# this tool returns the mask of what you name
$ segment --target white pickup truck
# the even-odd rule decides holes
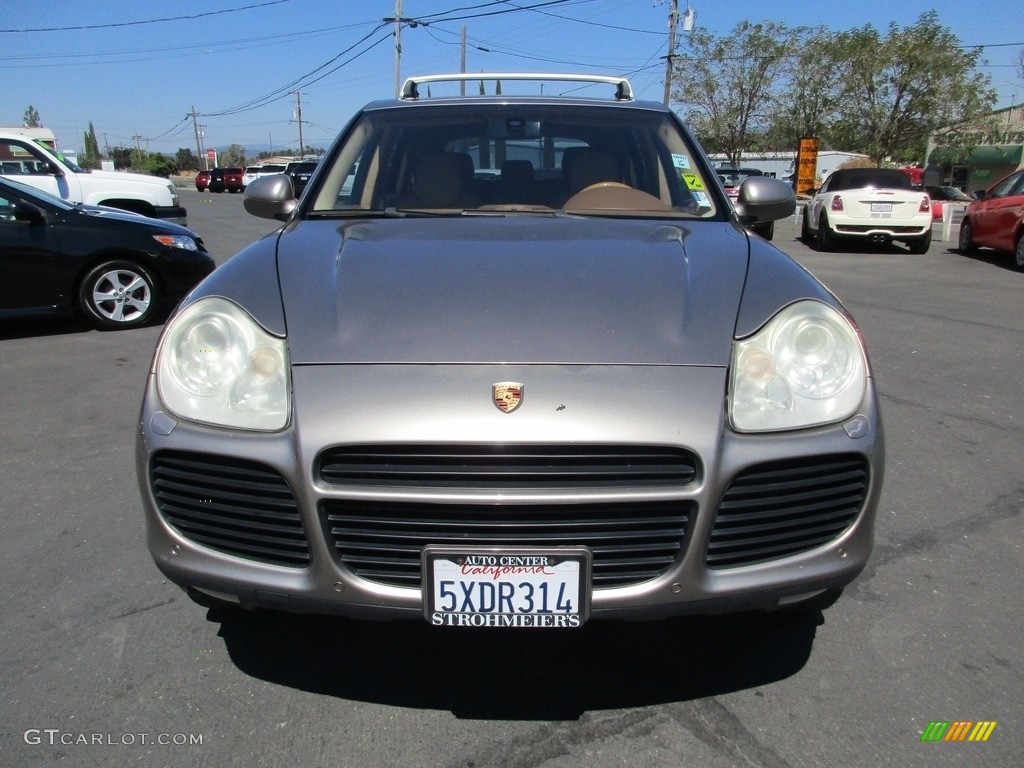
[[[27,136],[15,133],[0,132],[0,174],[22,183],[56,195],[69,201],[114,207],[187,226],[187,212],[179,203],[179,195],[174,185],[163,179],[136,173],[93,171],[84,170],[51,149]]]

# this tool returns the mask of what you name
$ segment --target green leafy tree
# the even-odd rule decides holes
[[[190,148],[179,148],[176,153],[175,160],[179,170],[184,171],[188,170],[197,172],[200,168],[200,162]]]
[[[884,37],[870,25],[838,34],[835,38],[833,60],[841,66],[831,75],[842,83],[834,124],[831,128],[833,143],[868,154],[879,165],[886,159],[907,160],[922,159],[928,137],[938,131],[944,134],[943,142],[969,141],[968,134],[977,135],[977,126],[990,112],[996,101],[990,77],[977,71],[981,49],[964,50],[955,34],[939,24],[937,11],[927,11],[921,15],[915,25],[902,29],[893,23]]]
[[[83,154],[78,163],[83,167],[95,169],[100,167],[101,157],[96,134],[93,123],[90,120],[88,130],[84,133],[83,140]]]
[[[40,114],[38,110],[31,105],[26,109],[23,118],[23,127],[36,128],[41,127],[42,125]]]
[[[801,138],[809,136],[818,137],[827,142],[830,127],[839,105],[841,84],[838,78],[822,75],[836,70],[840,63],[836,59],[836,48],[833,44],[833,35],[824,27],[797,29],[794,34],[794,44],[770,107],[770,125],[766,139],[770,149],[781,150],[794,150]]]
[[[128,148],[121,146],[111,147],[109,151],[110,157],[114,164],[115,170],[128,170],[134,168],[133,164],[136,159],[136,150],[133,148]]]
[[[783,24],[775,22],[763,23],[739,22],[725,37],[717,37],[703,28],[693,31],[688,39],[691,55],[675,58],[673,70],[673,98],[684,107],[687,120],[709,151],[725,153],[733,164],[739,164],[741,152],[758,149],[768,131],[773,97],[788,65],[788,54],[795,41],[795,33]]]
[[[147,153],[143,159],[141,169],[154,175],[167,178],[178,171],[178,165],[176,161],[161,153]]]
[[[237,166],[244,167],[246,164],[246,148],[238,144],[231,144],[228,149],[219,153],[218,164],[222,167],[232,167]]]

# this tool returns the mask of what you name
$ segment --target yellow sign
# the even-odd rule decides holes
[[[816,187],[816,175],[819,141],[817,137],[802,137],[799,142],[799,148],[797,157],[796,184],[795,189],[798,194],[807,194]]]

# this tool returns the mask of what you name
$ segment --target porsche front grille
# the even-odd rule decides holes
[[[322,500],[321,509],[336,558],[342,566],[364,579],[394,586],[419,588],[421,580],[421,549],[428,544],[507,546],[533,546],[586,545],[593,552],[593,576],[595,589],[619,587],[652,579],[668,570],[683,551],[688,522],[695,508],[691,502],[666,502],[519,505],[443,504]]]

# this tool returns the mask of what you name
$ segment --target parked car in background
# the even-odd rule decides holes
[[[1017,269],[1024,270],[1024,170],[1019,170],[1005,177],[985,191],[973,193],[975,197],[967,207],[960,227],[959,248],[961,253],[971,253],[981,246],[1012,253]]]
[[[197,173],[195,180],[196,189],[201,192],[207,190],[210,184],[211,172],[208,170],[202,170]]]
[[[943,204],[952,204],[965,206],[971,202],[972,198],[956,187],[948,186],[929,186],[924,188],[928,194],[932,202],[932,211],[933,219],[941,219],[943,214]]]
[[[299,198],[313,173],[316,169],[318,164],[316,161],[296,161],[288,164],[285,170],[285,174],[291,178],[295,197]]]
[[[144,174],[118,171],[114,172],[83,169],[60,153],[41,143],[21,134],[0,132],[0,176],[12,176],[24,184],[60,197],[73,203],[109,206],[182,225],[187,223],[187,210],[179,205],[179,190],[168,180]]]
[[[246,187],[259,176],[260,166],[257,165],[251,166],[245,168],[243,176],[243,192],[245,187]]]
[[[676,113],[658,102],[636,101],[628,80],[613,77],[477,73],[409,79],[400,98],[372,103],[355,114],[298,201],[286,176],[271,175],[251,183],[243,200],[248,212],[288,224],[237,254],[193,292],[167,323],[145,389],[137,437],[136,463],[151,555],[162,572],[201,604],[383,618],[419,618],[435,626],[571,628],[593,619],[656,618],[675,614],[819,607],[833,600],[867,563],[883,476],[884,442],[871,370],[856,326],[838,299],[787,255],[742,227],[793,215],[792,187],[772,177],[747,178],[731,204],[705,154]],[[501,96],[431,97],[442,81],[501,81]],[[586,80],[591,96],[542,96],[544,80],[578,85]]]
[[[805,206],[801,234],[804,242],[813,243],[820,252],[834,250],[844,241],[851,243],[882,245],[895,241],[904,243],[913,254],[926,253],[931,242],[932,213],[930,199],[926,191],[913,189],[909,175],[896,169],[874,168],[838,169],[830,174]]]
[[[737,198],[740,185],[746,178],[765,175],[762,170],[751,168],[746,168],[724,167],[725,166],[714,169],[719,178],[728,196],[733,200]]]
[[[96,327],[105,330],[137,327],[151,321],[157,311],[168,309],[214,269],[214,261],[199,235],[184,227],[116,209],[75,204],[12,180],[0,178],[0,317],[9,318],[81,314]]]
[[[221,168],[215,168],[210,171],[209,191],[216,193],[220,193],[226,190],[231,193],[242,192],[244,185],[244,169],[240,167],[225,167]]]
[[[267,175],[284,173],[287,167],[287,164],[267,164],[259,166],[258,175],[261,177]]]

